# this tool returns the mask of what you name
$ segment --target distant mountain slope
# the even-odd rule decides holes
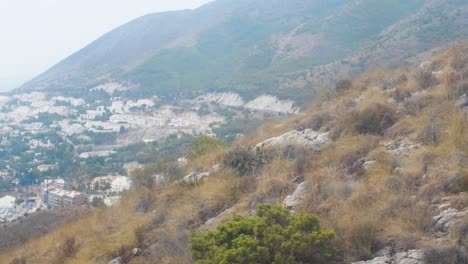
[[[219,0],[192,11],[181,11],[147,15],[120,27],[102,37],[58,64],[48,71],[21,87],[20,91],[37,90],[64,90],[72,88],[87,88],[110,79],[130,84],[142,94],[172,97],[177,96],[189,97],[212,91],[235,91],[246,97],[267,93],[294,99],[299,102],[313,95],[311,89],[321,83],[363,71],[372,64],[388,58],[399,60],[447,43],[467,38],[468,2],[461,0],[332,0],[327,1],[311,0]]]

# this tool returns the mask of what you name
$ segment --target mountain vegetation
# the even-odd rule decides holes
[[[255,263],[348,263],[380,257],[417,258],[426,263],[467,263],[468,197],[468,160],[468,123],[466,95],[468,91],[468,46],[462,45],[436,55],[417,66],[403,66],[397,69],[375,69],[356,79],[340,82],[336,89],[319,89],[317,98],[303,113],[266,124],[251,134],[237,138],[231,147],[214,140],[200,139],[187,165],[178,165],[177,160],[161,165],[148,166],[134,173],[135,188],[128,192],[117,205],[107,208],[91,208],[81,216],[22,244],[1,250],[0,263],[107,263],[113,259],[117,263],[248,263],[247,259]],[[176,168],[197,177],[176,176],[168,168]],[[316,133],[321,136],[300,137]],[[217,3],[227,5],[227,0]]]
[[[71,91],[87,94],[87,90],[101,83],[112,81],[117,81],[133,88],[127,95],[155,95],[165,98],[191,97],[213,91],[235,91],[247,98],[266,93],[293,100],[302,104],[313,98],[318,87],[332,83],[337,79],[356,75],[375,65],[396,65],[418,54],[456,41],[465,40],[468,33],[466,25],[468,5],[464,0],[362,0],[331,0],[327,1],[311,0],[261,0],[218,0],[194,10],[151,14],[137,19],[110,32],[21,87],[20,91],[45,90],[66,93]]]
[[[257,217],[238,219],[226,224],[219,226],[217,230],[206,233],[193,235],[190,240],[190,247],[193,257],[198,264],[209,263],[231,264],[236,263],[261,263],[265,264],[298,263],[328,263],[334,260],[334,251],[331,242],[333,231],[321,231],[317,217],[303,213],[292,216],[287,210],[279,206],[259,205],[257,209]]]

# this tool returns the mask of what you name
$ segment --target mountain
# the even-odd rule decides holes
[[[186,162],[182,163],[176,158],[159,160],[131,173],[133,189],[122,195],[119,202],[108,208],[99,208],[99,202],[92,202],[97,208],[82,206],[72,219],[61,216],[60,208],[31,213],[24,219],[4,225],[0,230],[0,263],[37,263],[60,264],[84,263],[109,264],[165,263],[171,264],[212,263],[342,263],[362,263],[468,264],[468,76],[468,43],[435,56],[419,65],[370,72],[357,79],[339,82],[336,90],[316,100],[302,114],[272,121],[251,134],[238,138],[233,146],[227,146],[220,140],[204,136],[198,139],[192,150],[185,149]],[[284,207],[267,214],[276,221],[259,221],[260,205],[273,204]],[[319,245],[333,237],[329,261],[321,261]],[[284,222],[289,222],[284,209],[296,214],[299,219],[291,228],[302,232],[283,231]],[[320,235],[319,222],[323,230],[332,230],[319,239],[307,239],[311,234]],[[216,229],[216,236],[208,232],[208,239],[197,239],[198,235]],[[220,255],[230,255],[234,261],[217,261]],[[279,253],[301,258],[279,258]],[[276,246],[264,248],[265,240]],[[206,248],[217,248],[216,254]],[[309,218],[308,213],[319,217]]]
[[[234,91],[247,98],[266,93],[303,102],[314,95],[313,88],[333,82],[339,78],[346,78],[362,72],[372,65],[389,65],[399,63],[420,53],[460,40],[466,39],[468,35],[468,3],[463,0],[289,0],[218,0],[197,9],[153,14],[139,18],[108,33],[21,87],[18,91],[46,90],[60,92],[79,89],[88,89],[100,84],[111,81],[123,83],[132,88],[132,94],[157,95],[161,97],[192,97],[209,92]]]

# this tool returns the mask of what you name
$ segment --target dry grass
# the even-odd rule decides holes
[[[430,205],[450,196],[454,208],[465,208],[468,203],[468,169],[466,165],[468,149],[468,126],[467,113],[454,107],[454,101],[464,88],[467,57],[463,53],[452,51],[436,57],[426,73],[411,68],[393,71],[378,69],[353,82],[352,88],[347,85],[338,93],[332,93],[300,115],[283,120],[276,120],[259,128],[256,133],[240,138],[232,149],[250,146],[293,129],[311,128],[315,130],[332,131],[332,140],[319,154],[297,149],[276,150],[268,159],[262,159],[261,169],[249,172],[247,177],[241,177],[228,166],[203,181],[192,184],[171,184],[149,188],[143,187],[125,197],[120,205],[106,209],[93,209],[91,214],[59,228],[48,235],[12,249],[0,256],[0,263],[10,263],[15,257],[18,264],[25,260],[29,263],[106,263],[114,256],[126,254],[131,247],[141,246],[147,254],[132,259],[130,263],[192,263],[188,250],[188,234],[229,208],[235,208],[235,213],[243,216],[251,214],[257,203],[281,203],[285,197],[293,192],[299,178],[306,180],[307,194],[298,210],[318,214],[326,228],[332,228],[336,231],[338,252],[341,260],[347,262],[367,258],[387,244],[403,249],[411,249],[425,245],[420,238],[431,235],[432,217]],[[223,161],[232,150],[220,149],[190,160],[187,170],[206,170]],[[399,144],[402,137],[413,147],[398,153],[383,143]],[[437,260],[452,249],[434,251],[433,260]],[[453,246],[457,247],[461,238],[452,233]],[[232,213],[219,218],[220,222],[232,219]],[[367,169],[362,166],[365,161],[374,161]]]

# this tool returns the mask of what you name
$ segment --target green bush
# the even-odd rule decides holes
[[[195,156],[199,156],[213,150],[217,149],[222,148],[225,146],[225,142],[223,140],[217,139],[216,138],[205,135],[202,136],[196,139],[194,146],[193,153]]]
[[[262,163],[259,157],[251,148],[247,147],[236,147],[228,152],[224,158],[223,163],[225,167],[229,167],[236,171],[241,176],[251,175],[255,174],[257,170],[261,167]]]
[[[361,134],[382,134],[398,120],[397,112],[391,107],[380,103],[376,103],[371,105],[356,114],[354,122],[356,131]]]
[[[231,264],[256,263],[260,264],[313,263],[332,263],[334,259],[334,249],[331,242],[334,235],[334,231],[321,231],[317,216],[304,213],[293,215],[280,206],[266,205],[258,205],[257,216],[238,219],[226,224],[218,226],[217,230],[205,233],[193,234],[190,239],[190,248],[193,259],[199,264]]]

